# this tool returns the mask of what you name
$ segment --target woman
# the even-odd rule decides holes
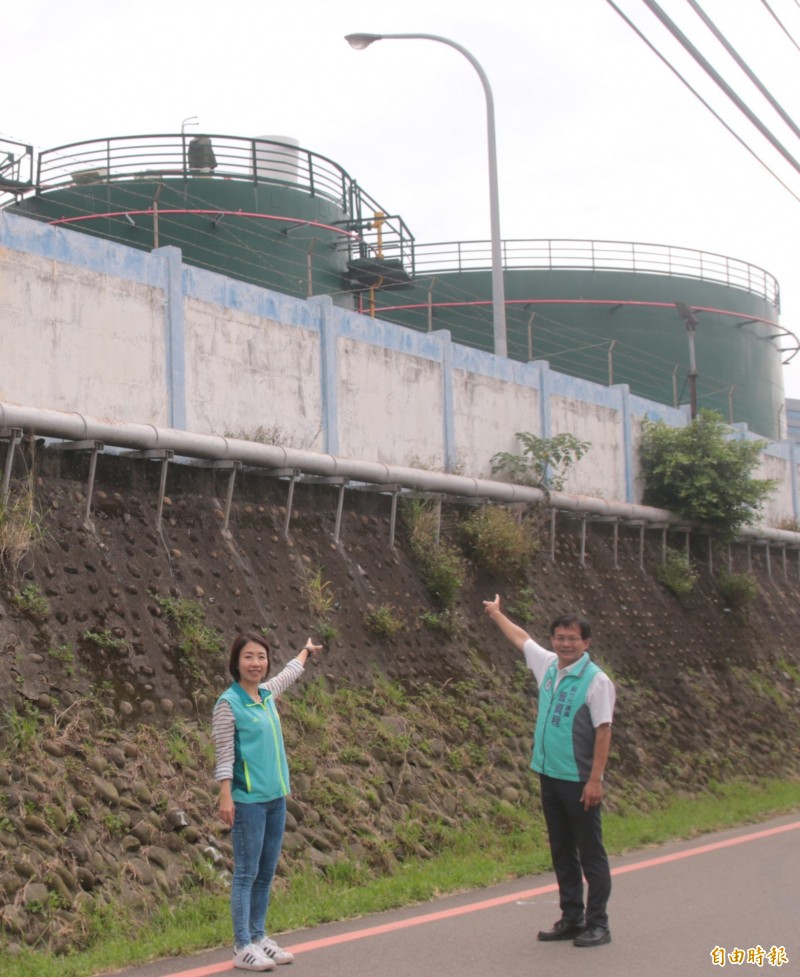
[[[271,887],[281,849],[286,815],[286,797],[289,793],[289,775],[279,717],[274,700],[301,676],[309,654],[315,655],[323,646],[313,644],[310,638],[295,658],[273,679],[266,681],[270,671],[269,645],[261,634],[241,633],[231,645],[229,670],[235,682],[219,697],[213,712],[212,733],[216,750],[215,778],[220,784],[220,819],[232,827],[234,869],[231,892],[231,911],[235,941],[234,968],[255,971],[271,970],[278,964],[292,963],[293,956],[264,934]]]

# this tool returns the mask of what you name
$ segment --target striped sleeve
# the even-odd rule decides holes
[[[224,700],[218,700],[212,715],[212,737],[214,742],[216,754],[216,764],[213,778],[218,781],[233,779],[233,772],[235,753],[235,722],[232,709],[229,703]]]
[[[304,667],[296,658],[289,661],[285,667],[273,678],[262,684],[261,687],[270,690],[276,698],[292,685],[304,673]]]

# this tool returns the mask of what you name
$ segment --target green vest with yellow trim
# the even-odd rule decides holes
[[[589,779],[594,755],[595,731],[585,697],[592,680],[601,669],[591,660],[587,652],[562,679],[556,689],[557,661],[553,661],[543,677],[539,690],[538,710],[531,767],[536,772],[555,778],[575,782],[583,782]]]
[[[268,802],[289,794],[290,790],[289,774],[280,721],[272,692],[264,689],[259,689],[261,701],[256,703],[238,683],[234,683],[219,697],[231,706],[235,723],[235,754],[232,785],[232,797],[235,802]]]

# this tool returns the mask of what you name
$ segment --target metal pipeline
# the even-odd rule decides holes
[[[171,449],[176,456],[209,460],[239,461],[244,465],[269,469],[295,469],[310,475],[342,478],[374,485],[399,486],[403,488],[458,497],[533,504],[545,502],[554,509],[593,518],[617,519],[623,522],[643,523],[652,527],[677,526],[686,524],[667,510],[637,504],[556,492],[547,493],[537,488],[497,481],[345,458],[332,455],[168,428],[86,416],[76,412],[64,412],[0,402],[0,429],[20,428],[38,436],[77,441],[95,440],[114,447],[136,450]],[[739,534],[744,541],[753,540],[800,548],[800,533],[766,527],[743,527]]]

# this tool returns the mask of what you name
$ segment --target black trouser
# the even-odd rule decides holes
[[[611,889],[610,869],[606,852],[603,845],[600,806],[593,806],[586,812],[580,799],[584,784],[540,776],[542,807],[548,831],[552,860],[559,888],[560,904],[564,920],[571,923],[581,923],[585,915],[586,926],[608,928],[607,904]],[[588,884],[586,907],[584,914],[583,883],[584,874]]]

